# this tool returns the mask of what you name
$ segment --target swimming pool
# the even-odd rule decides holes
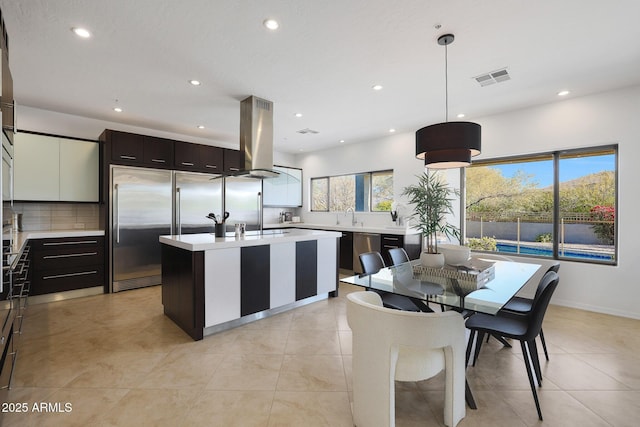
[[[547,248],[533,247],[520,245],[519,252],[516,244],[506,243],[497,243],[497,248],[498,252],[507,253],[517,253],[525,255],[534,255],[552,257],[552,250]],[[592,253],[573,250],[565,250],[562,254],[563,257],[569,258],[584,259],[608,261],[613,261],[613,256],[610,254]]]

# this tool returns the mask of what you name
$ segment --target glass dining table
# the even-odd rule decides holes
[[[433,303],[459,311],[466,317],[476,312],[494,315],[543,267],[538,264],[492,259],[481,254],[473,254],[470,260],[461,265],[446,265],[441,269],[422,268],[419,259],[381,269],[378,273],[356,275],[340,279],[340,281],[363,287],[369,290],[384,291],[408,297],[423,311],[432,311],[428,304]],[[465,382],[465,395],[468,406],[473,409],[478,409],[468,383]]]
[[[388,292],[409,297],[415,300],[447,306],[460,311],[464,310],[494,315],[532,278],[542,265],[486,258],[480,254],[474,254],[469,261],[461,265],[445,265],[440,272],[435,269],[421,268],[419,259],[381,269],[378,273],[368,275],[364,274],[341,278],[340,281],[373,290]],[[489,268],[493,270],[476,283],[462,279],[473,278],[474,274],[478,274]]]

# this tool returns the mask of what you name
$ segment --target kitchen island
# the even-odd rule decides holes
[[[162,300],[165,315],[171,319],[195,340],[199,340],[208,335],[322,299],[337,295],[339,244],[340,233],[314,230],[289,229],[285,230],[266,230],[262,232],[247,232],[245,236],[237,237],[230,233],[225,237],[216,237],[211,233],[161,236],[160,241],[162,248]]]

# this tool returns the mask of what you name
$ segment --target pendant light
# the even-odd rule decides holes
[[[445,122],[424,127],[416,131],[416,158],[425,160],[425,167],[441,169],[465,167],[471,165],[471,157],[480,154],[481,146],[481,126],[476,123],[462,121],[448,122],[448,58],[447,46],[454,41],[454,34],[446,34],[438,37],[438,44],[445,47]]]

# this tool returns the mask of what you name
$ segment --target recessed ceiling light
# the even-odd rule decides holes
[[[299,118],[303,116],[303,114],[301,113],[295,113],[295,117],[298,117]]]
[[[263,25],[268,29],[273,31],[279,28],[279,23],[274,19],[267,19],[263,21]]]
[[[114,111],[119,113],[123,111],[122,108],[118,107],[114,107],[113,109]]]
[[[194,80],[189,80],[189,83],[194,86],[198,86],[202,84],[201,83],[199,80],[192,79]]]
[[[389,132],[392,133],[396,132],[396,129],[395,128],[391,128],[390,127]]]
[[[78,36],[82,38],[90,38],[91,36],[91,34],[87,29],[78,27],[74,27],[70,29]]]
[[[563,90],[557,93],[558,96],[565,96],[569,94],[571,92],[567,90]]]
[[[465,114],[463,113],[459,113],[457,116],[457,118],[464,118],[465,116]]]
[[[383,89],[383,86],[379,84],[375,84],[377,85],[373,85],[372,88],[373,90],[378,91]]]
[[[346,140],[342,139],[338,141],[341,143],[344,143],[345,141]]]
[[[199,129],[203,129],[206,127],[202,125],[198,125],[197,128]]]
[[[300,152],[304,151],[301,147],[299,150]]]

